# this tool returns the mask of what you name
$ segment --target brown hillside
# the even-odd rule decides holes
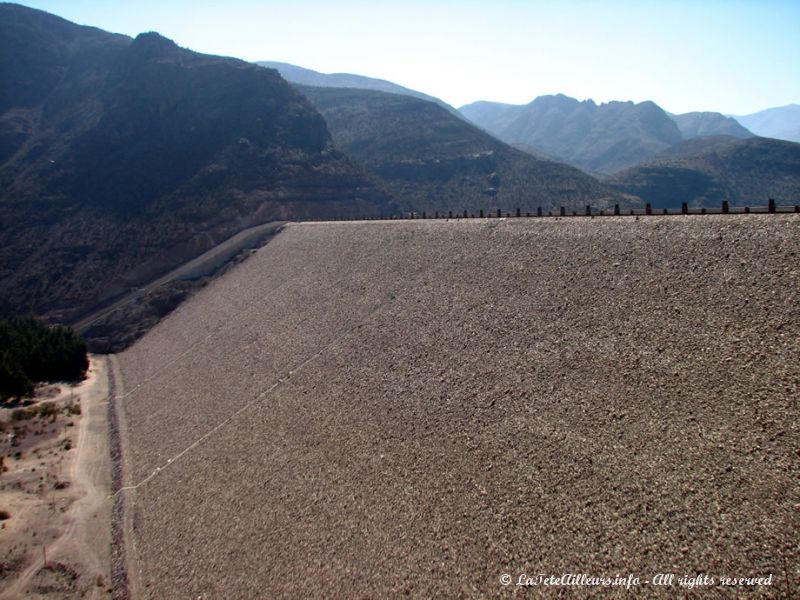
[[[252,257],[191,299],[119,357],[118,401],[123,410],[126,484],[139,486],[124,493],[132,580],[144,598],[223,598],[510,597],[525,590],[500,585],[501,575],[526,573],[654,576],[660,573],[775,576],[772,587],[716,590],[741,596],[786,594],[800,576],[798,548],[800,321],[797,299],[800,216],[739,216],[318,223],[292,225]],[[643,597],[681,597],[688,591],[643,584],[634,591]],[[624,596],[620,589],[584,588],[579,593]],[[538,588],[530,596],[566,591]]]
[[[275,71],[233,59],[194,53],[155,33],[144,33],[132,39],[81,26],[27,7],[0,3],[0,316],[34,313],[53,321],[72,322],[107,305],[250,227],[278,220],[386,214],[395,210],[381,184],[350,158],[334,148],[323,117]]]

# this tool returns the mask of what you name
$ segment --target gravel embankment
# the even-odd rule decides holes
[[[120,357],[127,441],[126,482],[148,481],[126,496],[125,510],[133,510],[133,555],[142,588],[150,598],[267,598],[490,597],[575,595],[625,596],[624,588],[503,587],[500,575],[585,573],[594,576],[676,574],[742,577],[775,575],[771,587],[695,588],[641,584],[631,591],[643,597],[789,595],[800,580],[800,422],[797,409],[800,384],[800,216],[750,216],[375,222],[290,225],[267,246],[182,306]]]
[[[117,385],[117,368],[116,360],[113,356],[108,359],[108,383],[109,391],[107,411],[108,432],[111,473],[110,500],[112,504],[111,513],[111,567],[110,571],[112,594],[113,600],[129,600],[130,596],[129,582],[127,569],[125,535],[124,530],[124,510],[125,494],[119,492],[124,483],[122,444],[119,417],[119,411],[123,410],[119,405]]]

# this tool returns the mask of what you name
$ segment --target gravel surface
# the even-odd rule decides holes
[[[182,306],[119,358],[124,390],[127,483],[144,482],[125,496],[134,523],[127,542],[140,587],[148,598],[310,598],[580,596],[705,597],[790,596],[800,583],[800,423],[797,410],[800,379],[800,217],[793,215],[317,223],[290,225],[267,246]],[[638,587],[516,586],[520,574],[566,575],[641,577]],[[770,576],[772,585],[721,587],[719,577]],[[704,574],[716,584],[691,590],[677,578]],[[645,583],[659,573],[676,575],[673,585]]]

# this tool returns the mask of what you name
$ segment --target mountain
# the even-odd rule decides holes
[[[460,107],[461,114],[480,127],[508,143],[529,145],[584,169],[604,174],[610,174],[639,163],[682,141],[683,137],[675,122],[662,109],[652,102],[613,102],[597,105],[591,100],[581,101],[562,95],[538,97],[528,105],[521,106],[482,102]]]
[[[614,202],[629,202],[596,180],[575,168],[553,161],[540,159],[510,147],[434,103],[407,96],[360,89],[298,86],[325,118],[336,144],[359,160],[385,181],[389,182],[408,209],[427,212],[451,210],[460,213],[465,209],[477,213],[478,209],[511,211],[517,207],[533,211],[538,205],[546,209],[562,206],[583,210],[586,204],[602,207]]]
[[[786,106],[767,109],[750,115],[734,117],[737,121],[757,135],[794,142],[800,142],[800,105],[792,104]]]
[[[295,84],[319,87],[352,88],[372,90],[409,96],[436,103],[455,115],[461,117],[460,113],[450,105],[437,98],[399,85],[389,81],[354,74],[342,73],[325,74],[309,69],[287,63],[271,61],[257,61],[257,65],[275,69],[288,81]]]
[[[199,54],[179,47],[154,32],[133,39],[74,24],[44,12],[3,3],[0,16],[0,315],[28,312],[69,321],[205,251],[244,228],[277,219],[352,214],[382,214],[391,208],[391,197],[376,179],[334,146],[322,115],[275,71],[233,59]]]
[[[654,160],[617,174],[606,182],[620,192],[636,195],[658,207],[676,208],[686,201],[692,206],[719,206],[723,199],[738,205],[764,205],[769,198],[777,199],[778,203],[795,204],[800,196],[800,144],[767,138],[756,137],[741,139],[728,136],[692,139],[667,151]]]
[[[478,101],[473,103],[463,106],[458,109],[461,114],[470,121],[486,131],[496,135],[500,132],[506,130],[518,118],[524,113],[525,105],[518,105],[485,101]]]
[[[678,115],[669,115],[677,124],[684,139],[708,136],[730,136],[745,139],[754,135],[732,117],[728,117],[716,112],[691,112]]]

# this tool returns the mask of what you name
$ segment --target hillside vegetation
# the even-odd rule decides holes
[[[502,573],[631,573],[644,578],[658,572],[775,577],[771,588],[736,587],[736,596],[791,595],[800,570],[797,500],[800,437],[797,392],[800,381],[800,307],[797,296],[800,214],[736,216],[405,221],[291,224],[262,250],[196,295],[119,357],[118,399],[127,423],[126,484],[139,486],[122,494],[135,526],[126,530],[132,575],[151,597],[278,598],[509,597]],[[675,599],[685,588],[639,585],[630,594]],[[731,588],[713,587],[702,591],[730,595]],[[590,591],[599,598],[614,592],[604,588]]]
[[[714,137],[691,140],[665,152],[655,160],[622,172],[607,181],[613,187],[622,192],[636,195],[658,207],[675,208],[686,202],[693,206],[718,206],[724,200],[737,205],[764,206],[771,197],[781,204],[800,205],[800,144],[765,138],[750,138],[742,140],[729,137]]]

